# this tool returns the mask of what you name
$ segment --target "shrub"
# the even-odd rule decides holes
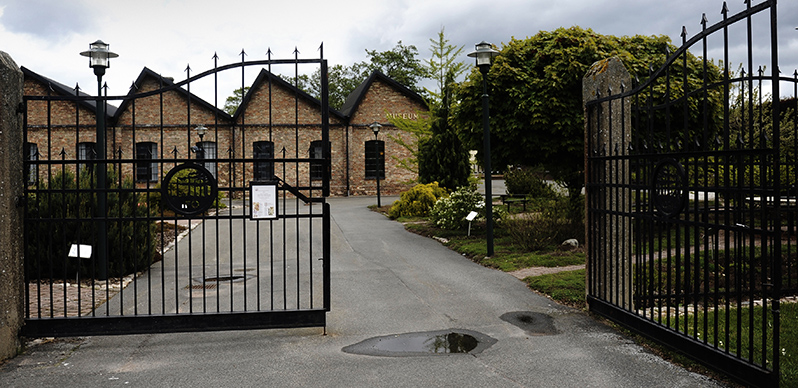
[[[514,243],[530,251],[535,251],[552,248],[565,239],[574,238],[581,240],[584,232],[573,226],[568,217],[567,198],[557,200],[541,201],[536,204],[540,207],[535,211],[504,220],[502,225]]]
[[[29,277],[65,278],[75,277],[79,270],[81,277],[99,276],[98,268],[92,268],[93,260],[68,259],[67,255],[71,244],[85,244],[93,246],[95,253],[91,256],[96,257],[98,222],[96,215],[96,193],[91,175],[82,172],[77,180],[73,172],[67,170],[58,173],[49,181],[46,188],[27,196],[25,236],[26,270]],[[107,189],[106,206],[108,218],[105,222],[107,233],[108,262],[107,273],[108,277],[118,277],[147,268],[155,258],[157,237],[154,219],[147,219],[155,214],[155,210],[147,205],[145,195],[134,193],[132,180],[120,181],[116,172],[109,169],[107,176]]]
[[[443,229],[455,230],[465,228],[469,222],[464,219],[471,211],[479,211],[481,220],[485,218],[485,211],[484,198],[482,194],[478,193],[475,186],[463,186],[454,191],[449,197],[438,200],[430,213],[431,221],[437,226]],[[501,220],[502,210],[499,206],[493,206],[494,220]]]
[[[557,195],[553,188],[543,180],[544,171],[540,168],[528,169],[518,168],[508,170],[504,175],[505,182],[507,193],[511,195],[520,195],[538,198],[556,198]]]
[[[411,189],[401,194],[400,200],[394,202],[389,212],[390,218],[395,219],[401,217],[424,216],[429,215],[430,210],[439,198],[447,196],[448,192],[443,188],[439,186],[437,182],[426,184],[418,184]]]

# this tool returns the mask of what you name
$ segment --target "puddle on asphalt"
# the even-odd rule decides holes
[[[531,335],[556,335],[558,332],[554,324],[554,319],[550,316],[546,314],[526,311],[522,311],[518,312],[512,312],[504,314],[499,318],[518,327],[525,331]]]
[[[344,352],[355,354],[378,356],[390,356],[395,357],[458,354],[476,354],[490,347],[498,341],[488,336],[474,331],[454,329],[441,331],[408,333],[391,335],[372,338],[350,346],[343,348]]]

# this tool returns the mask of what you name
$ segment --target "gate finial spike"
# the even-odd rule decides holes
[[[796,69],[793,75],[794,75],[794,77],[798,78],[798,69]]]
[[[294,53],[295,57],[298,56],[299,52],[300,53],[297,46],[295,46],[295,49],[293,53]]]
[[[138,90],[138,88],[134,80],[132,83],[131,81],[131,87],[130,85],[129,90]]]
[[[243,47],[241,51],[239,54],[242,58],[242,62],[244,61],[244,57],[247,55]]]
[[[174,158],[177,158],[178,153],[179,153],[176,147],[175,145],[172,151]]]
[[[76,83],[76,85],[74,89],[75,89],[76,95],[79,95],[80,88],[78,83]]]
[[[214,52],[214,54],[212,58],[212,59],[216,61],[217,60],[219,59],[217,52]]]
[[[271,47],[269,47],[266,54],[268,59],[271,59],[272,52],[270,48]]]
[[[725,18],[726,20],[728,15],[729,10],[727,6],[726,0],[725,2],[724,0],[721,13],[723,16],[725,21]]]
[[[682,29],[681,36],[683,43],[683,44],[686,43],[687,30],[685,25],[684,27],[683,25]]]
[[[708,20],[705,13],[702,14],[702,19],[700,23],[702,24],[704,31],[706,28],[706,26],[708,22]]]

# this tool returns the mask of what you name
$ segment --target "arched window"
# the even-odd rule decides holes
[[[38,160],[38,145],[35,143],[25,143],[24,149],[26,161],[30,162],[34,162]],[[37,173],[38,165],[34,163],[30,163],[26,169],[27,175],[27,184],[31,186],[36,184],[38,175]]]
[[[136,144],[136,180],[140,182],[154,182],[158,181],[158,164],[152,161],[157,155],[157,144],[153,142],[140,142]]]
[[[273,179],[274,175],[274,164],[270,161],[258,161],[262,159],[274,159],[274,146],[273,142],[267,141],[259,141],[253,143],[253,156],[255,160],[253,164],[253,177],[255,181],[268,181]]]
[[[365,142],[365,179],[385,179],[384,141],[380,140],[371,140]]]
[[[82,142],[78,143],[77,152],[78,161],[89,161],[97,159],[96,147],[96,143],[92,142]],[[78,173],[82,172],[84,168],[88,168],[88,172],[92,174],[94,163],[82,163],[78,162]]]
[[[311,180],[322,180],[324,176],[324,164],[320,162],[311,162],[310,169],[310,176]],[[309,157],[312,159],[323,159],[323,142],[319,140],[311,142],[309,152]],[[327,145],[329,150],[329,142]]]
[[[212,177],[217,178],[216,160],[217,156],[217,146],[216,142],[211,142],[206,141],[197,143],[198,150],[197,155],[197,159],[209,160],[205,162],[204,161],[203,166],[214,176]]]

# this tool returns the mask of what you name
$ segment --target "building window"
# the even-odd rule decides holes
[[[310,180],[322,180],[324,176],[324,163],[320,162],[311,162],[310,167]],[[312,159],[323,159],[323,141],[313,141],[310,146],[309,153],[309,157]],[[329,142],[328,144],[328,150],[329,148]]]
[[[384,141],[380,140],[371,140],[365,142],[365,179],[377,179],[379,173],[379,179],[385,179],[384,148]]]
[[[79,161],[89,161],[97,159],[96,147],[96,143],[92,142],[82,142],[78,144],[77,150],[78,162],[78,172],[82,174],[85,168],[90,175],[93,171],[94,163],[82,163]]]
[[[38,173],[37,175],[38,166],[34,161],[38,161],[38,145],[34,143],[25,143],[24,149],[26,161],[30,162],[29,163],[26,170],[27,176],[27,184],[30,186],[35,185],[37,181]]]
[[[153,142],[141,142],[136,144],[136,180],[139,182],[158,182],[158,164],[152,160],[156,159],[157,151],[157,144]]]
[[[266,159],[270,159],[274,158],[274,146],[273,142],[267,141],[259,141],[253,143],[253,156],[255,160],[253,167],[254,181],[268,181],[273,179],[274,175],[274,166],[273,162],[259,161],[257,160]]]
[[[204,161],[203,166],[214,176],[212,177],[217,178],[216,160],[217,156],[217,147],[216,142],[208,142],[206,141],[197,143],[197,146],[199,149],[197,153],[197,159],[209,160],[205,162]]]

